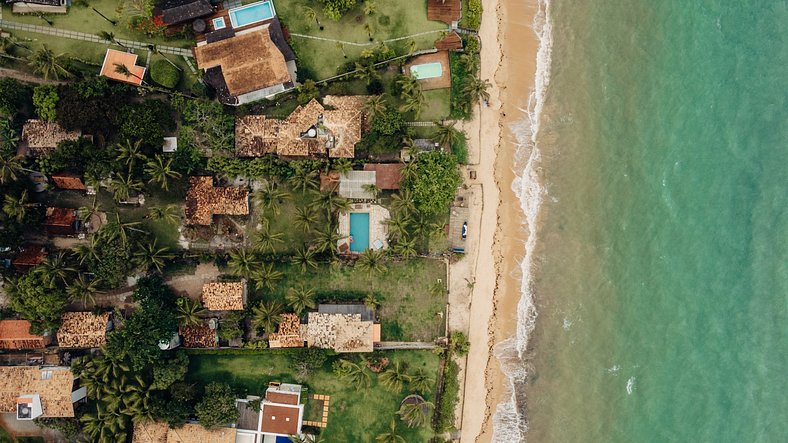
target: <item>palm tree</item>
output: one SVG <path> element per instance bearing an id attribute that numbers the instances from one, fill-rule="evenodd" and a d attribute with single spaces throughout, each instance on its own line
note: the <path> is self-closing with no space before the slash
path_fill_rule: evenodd
<path id="1" fill-rule="evenodd" d="M 128 200 L 132 192 L 141 190 L 143 186 L 141 182 L 134 180 L 131 174 L 125 175 L 127 176 L 120 175 L 112 180 L 110 184 L 110 189 L 112 190 L 114 199 L 119 202 Z"/>
<path id="2" fill-rule="evenodd" d="M 404 102 L 399 108 L 400 112 L 406 112 L 413 111 L 417 119 L 420 114 L 422 108 L 426 101 L 426 100 L 420 87 L 407 93 L 403 92 L 403 96 Z"/>
<path id="3" fill-rule="evenodd" d="M 3 211 L 9 218 L 17 221 L 17 223 L 21 223 L 24 219 L 27 212 L 26 206 L 28 201 L 28 197 L 27 190 L 24 190 L 18 198 L 17 198 L 10 194 L 4 195 Z"/>
<path id="4" fill-rule="evenodd" d="M 421 393 L 430 393 L 433 385 L 433 380 L 423 368 L 418 368 L 411 372 L 410 377 L 410 387 L 414 390 Z"/>
<path id="5" fill-rule="evenodd" d="M 246 278 L 250 277 L 252 273 L 262 265 L 262 261 L 257 257 L 255 253 L 247 251 L 246 249 L 241 249 L 237 250 L 234 250 L 229 253 L 228 267 L 233 274 Z"/>
<path id="6" fill-rule="evenodd" d="M 356 61 L 355 66 L 355 77 L 365 81 L 368 86 L 375 80 L 379 78 L 379 75 L 377 70 L 373 64 L 362 64 Z"/>
<path id="7" fill-rule="evenodd" d="M 415 52 L 417 45 L 416 41 L 412 39 L 409 39 L 406 44 L 406 49 L 408 54 L 412 54 Z"/>
<path id="8" fill-rule="evenodd" d="M 275 332 L 276 328 L 281 320 L 281 315 L 283 311 L 282 305 L 278 301 L 272 300 L 261 302 L 258 305 L 252 308 L 252 316 L 251 321 L 255 328 L 263 330 L 266 335 Z"/>
<path id="9" fill-rule="evenodd" d="M 48 257 L 39 265 L 34 268 L 34 271 L 43 277 L 47 281 L 50 288 L 54 287 L 58 283 L 66 284 L 71 273 L 76 272 L 76 269 L 68 265 L 66 257 L 66 252 L 62 251 L 57 254 Z"/>
<path id="10" fill-rule="evenodd" d="M 127 47 L 118 41 L 117 41 L 113 32 L 101 31 L 96 34 L 99 38 L 100 38 L 106 41 L 116 44 L 121 47 L 123 48 L 127 48 Z"/>
<path id="11" fill-rule="evenodd" d="M 460 130 L 456 129 L 453 123 L 452 124 L 436 123 L 437 132 L 436 141 L 442 146 L 451 146 L 459 142 L 462 136 L 462 132 Z"/>
<path id="12" fill-rule="evenodd" d="M 388 390 L 392 392 L 400 393 L 405 383 L 410 381 L 410 376 L 407 372 L 407 366 L 399 361 L 396 361 L 391 365 L 382 373 L 380 374 L 378 378 L 381 384 Z"/>
<path id="13" fill-rule="evenodd" d="M 284 274 L 274 268 L 273 264 L 267 263 L 254 270 L 251 274 L 251 278 L 255 281 L 255 287 L 259 290 L 265 288 L 271 291 L 276 287 L 276 283 L 283 278 Z"/>
<path id="14" fill-rule="evenodd" d="M 425 400 L 421 397 L 417 395 L 411 395 L 404 399 L 398 412 L 397 413 L 406 425 L 410 428 L 421 426 L 427 423 L 430 414 L 434 407 L 432 403 Z"/>
<path id="15" fill-rule="evenodd" d="M 280 232 L 271 232 L 267 219 L 262 225 L 262 227 L 255 240 L 256 246 L 260 251 L 264 252 L 268 251 L 274 254 L 276 245 L 284 242 L 283 238 L 284 234 Z"/>
<path id="16" fill-rule="evenodd" d="M 469 77 L 466 81 L 462 88 L 462 92 L 467 95 L 473 100 L 488 101 L 490 97 L 488 90 L 491 86 L 489 80 L 482 80 L 476 77 Z"/>
<path id="17" fill-rule="evenodd" d="M 82 302 L 84 307 L 95 304 L 95 295 L 99 292 L 98 288 L 100 284 L 100 279 L 87 280 L 81 272 L 70 284 L 66 289 L 67 294 L 71 300 L 78 300 Z"/>
<path id="18" fill-rule="evenodd" d="M 379 302 L 374 294 L 374 293 L 369 292 L 371 293 L 367 293 L 364 299 L 364 305 L 369 308 L 374 310 L 375 309 L 379 306 Z"/>
<path id="19" fill-rule="evenodd" d="M 174 258 L 174 254 L 169 252 L 169 248 L 165 246 L 159 247 L 157 245 L 157 240 L 154 238 L 152 242 L 148 243 L 137 243 L 138 250 L 134 252 L 134 260 L 139 269 L 146 271 L 152 267 L 158 272 L 160 272 L 164 266 L 166 261 Z"/>
<path id="20" fill-rule="evenodd" d="M 441 227 L 439 223 L 435 222 L 431 217 L 420 212 L 414 219 L 413 223 L 414 231 L 414 235 L 422 239 L 427 239 Z"/>
<path id="21" fill-rule="evenodd" d="M 180 71 L 183 71 L 183 69 L 171 61 L 164 53 L 160 51 L 158 45 L 154 44 L 148 44 L 147 46 L 148 50 L 154 54 L 162 56 L 170 65 L 174 67 Z"/>
<path id="22" fill-rule="evenodd" d="M 296 168 L 293 175 L 287 181 L 294 190 L 304 192 L 311 189 L 315 190 L 319 188 L 319 178 L 317 172 L 313 170 L 309 170 L 305 168 Z"/>
<path id="23" fill-rule="evenodd" d="M 134 222 L 121 222 L 118 213 L 114 212 L 114 219 L 108 216 L 108 223 L 101 228 L 98 237 L 102 240 L 108 242 L 114 241 L 115 239 L 119 239 L 123 245 L 128 244 L 128 238 L 130 234 L 130 231 L 141 233 L 145 233 L 146 232 L 135 227 L 142 223 L 138 221 Z"/>
<path id="24" fill-rule="evenodd" d="M 160 155 L 156 155 L 153 159 L 147 162 L 144 169 L 145 173 L 150 176 L 149 183 L 158 182 L 162 190 L 167 191 L 170 179 L 177 179 L 181 178 L 181 174 L 172 170 L 172 166 L 173 159 L 171 158 L 164 160 Z"/>
<path id="25" fill-rule="evenodd" d="M 23 170 L 23 168 L 19 158 L 11 155 L 0 155 L 0 185 L 4 185 L 8 183 L 16 180 Z"/>
<path id="26" fill-rule="evenodd" d="M 417 254 L 416 247 L 416 243 L 415 239 L 405 237 L 401 237 L 395 244 L 392 249 L 394 253 L 401 256 L 406 259 L 413 257 Z"/>
<path id="27" fill-rule="evenodd" d="M 386 112 L 387 108 L 387 104 L 385 99 L 383 95 L 378 95 L 370 98 L 366 101 L 364 105 L 364 109 L 371 120 L 381 116 Z"/>
<path id="28" fill-rule="evenodd" d="M 348 57 L 344 49 L 344 44 L 341 42 L 336 42 L 335 44 L 336 48 L 340 50 L 342 53 L 344 58 L 347 59 Z"/>
<path id="29" fill-rule="evenodd" d="M 305 234 L 310 232 L 312 230 L 312 226 L 317 222 L 317 215 L 311 207 L 307 206 L 303 206 L 301 207 L 297 207 L 295 215 L 293 219 L 293 223 L 296 227 L 301 229 Z"/>
<path id="30" fill-rule="evenodd" d="M 387 227 L 390 239 L 399 240 L 408 234 L 408 227 L 411 221 L 410 215 L 404 210 L 397 210 L 391 218 L 387 219 L 384 223 Z"/>
<path id="31" fill-rule="evenodd" d="M 320 24 L 317 13 L 313 8 L 308 7 L 304 6 L 306 7 L 303 7 L 303 15 L 310 21 L 314 20 L 318 26 L 321 31 L 325 28 Z"/>
<path id="32" fill-rule="evenodd" d="M 295 252 L 291 259 L 291 263 L 294 265 L 299 266 L 301 273 L 305 273 L 310 268 L 315 270 L 319 267 L 314 257 L 315 253 L 311 249 L 304 247 L 300 247 L 296 248 Z"/>
<path id="33" fill-rule="evenodd" d="M 348 210 L 350 206 L 350 204 L 348 200 L 332 192 L 320 192 L 314 194 L 312 201 L 310 204 L 312 208 L 325 210 L 330 221 L 332 213 L 339 212 L 344 212 Z"/>
<path id="34" fill-rule="evenodd" d="M 415 202 L 413 198 L 412 193 L 408 190 L 400 190 L 400 192 L 392 196 L 392 207 L 395 211 L 402 212 L 406 214 L 412 214 L 415 210 Z"/>
<path id="35" fill-rule="evenodd" d="M 130 172 L 137 160 L 146 160 L 145 155 L 141 152 L 142 144 L 142 140 L 138 140 L 133 144 L 127 139 L 124 144 L 119 144 L 114 147 L 118 153 L 117 160 L 123 162 L 127 167 Z"/>
<path id="36" fill-rule="evenodd" d="M 73 75 L 62 65 L 62 55 L 57 55 L 44 44 L 40 49 L 31 54 L 28 60 L 30 65 L 35 73 L 43 76 L 46 81 L 51 76 L 56 80 L 62 77 L 65 78 L 69 78 Z"/>
<path id="37" fill-rule="evenodd" d="M 460 62 L 465 69 L 466 73 L 471 75 L 475 75 L 478 73 L 480 66 L 480 59 L 477 55 L 469 53 L 465 53 L 460 56 L 459 59 Z"/>
<path id="38" fill-rule="evenodd" d="M 303 284 L 296 288 L 290 288 L 285 297 L 288 305 L 296 314 L 300 316 L 302 312 L 308 309 L 314 309 L 316 305 L 315 294 L 315 290 L 312 288 L 306 288 Z"/>
<path id="39" fill-rule="evenodd" d="M 362 186 L 362 190 L 371 194 L 372 194 L 373 198 L 374 199 L 375 199 L 379 196 L 382 191 L 376 184 L 372 183 L 371 184 L 367 184 Z"/>
<path id="40" fill-rule="evenodd" d="M 366 371 L 366 365 L 355 363 L 349 360 L 342 359 L 338 361 L 335 371 L 339 377 L 346 380 L 358 390 L 370 388 L 371 380 L 370 374 Z"/>
<path id="41" fill-rule="evenodd" d="M 365 15 L 371 15 L 375 13 L 376 11 L 376 4 L 371 0 L 366 0 L 364 4 L 364 11 Z"/>
<path id="42" fill-rule="evenodd" d="M 338 253 L 338 247 L 337 242 L 342 238 L 336 231 L 335 227 L 331 223 L 327 223 L 324 229 L 318 232 L 316 240 L 316 251 L 323 253 L 330 253 L 334 255 Z"/>
<path id="43" fill-rule="evenodd" d="M 162 206 L 153 206 L 149 208 L 147 218 L 156 221 L 163 221 L 168 224 L 177 224 L 180 220 L 180 215 L 179 206 L 176 204 L 170 204 Z"/>
<path id="44" fill-rule="evenodd" d="M 385 254 L 383 250 L 374 250 L 368 249 L 361 254 L 360 255 L 356 265 L 359 269 L 367 272 L 371 274 L 374 273 L 382 273 L 386 271 L 385 258 Z"/>
<path id="45" fill-rule="evenodd" d="M 181 297 L 176 300 L 177 309 L 176 312 L 176 318 L 181 326 L 192 326 L 201 324 L 202 320 L 201 317 L 206 311 L 199 302 L 193 300 L 187 297 Z"/>
<path id="46" fill-rule="evenodd" d="M 352 160 L 345 158 L 334 159 L 331 165 L 332 170 L 336 171 L 336 172 L 341 174 L 346 173 L 352 170 L 353 165 Z"/>
<path id="47" fill-rule="evenodd" d="M 96 252 L 95 243 L 96 237 L 93 237 L 93 241 L 89 244 L 80 244 L 76 245 L 72 248 L 72 252 L 78 261 L 81 266 L 90 258 L 98 261 L 98 256 Z"/>
<path id="48" fill-rule="evenodd" d="M 264 209 L 276 215 L 280 215 L 280 206 L 283 200 L 289 197 L 288 193 L 277 188 L 275 184 L 269 181 L 256 193 L 257 200 Z"/>
<path id="49" fill-rule="evenodd" d="M 374 39 L 372 35 L 373 31 L 373 29 L 370 23 L 365 23 L 363 27 L 365 31 L 368 35 L 369 39 L 369 41 L 373 41 Z"/>
<path id="50" fill-rule="evenodd" d="M 376 436 L 376 443 L 405 443 L 406 441 L 403 437 L 398 434 L 396 428 L 396 422 L 393 418 L 390 423 L 389 430 Z"/>
<path id="51" fill-rule="evenodd" d="M 124 64 L 120 63 L 114 63 L 114 72 L 121 75 L 125 76 L 127 78 L 132 76 L 140 80 L 140 83 L 145 84 L 144 80 L 139 76 L 130 71 L 128 67 Z"/>
<path id="52" fill-rule="evenodd" d="M 417 78 L 411 75 L 406 76 L 402 76 L 397 80 L 397 84 L 400 88 L 402 92 L 402 95 L 406 95 L 417 89 L 421 89 L 419 84 Z"/>

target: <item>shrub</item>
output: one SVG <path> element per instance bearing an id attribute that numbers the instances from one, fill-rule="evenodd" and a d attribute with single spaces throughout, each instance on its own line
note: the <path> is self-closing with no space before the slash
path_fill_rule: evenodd
<path id="1" fill-rule="evenodd" d="M 482 12 L 483 12 L 481 0 L 467 0 L 463 2 L 464 9 L 460 25 L 463 28 L 478 30 L 481 23 Z"/>
<path id="2" fill-rule="evenodd" d="M 181 75 L 180 71 L 172 65 L 167 60 L 161 59 L 153 62 L 150 67 L 150 74 L 153 81 L 161 86 L 172 89 L 178 85 Z"/>
<path id="3" fill-rule="evenodd" d="M 435 422 L 435 430 L 438 432 L 447 432 L 453 428 L 454 418 L 454 413 L 459 394 L 459 383 L 458 379 L 459 369 L 457 365 L 453 360 L 449 359 L 446 364 L 443 376 L 443 387 L 436 409 L 437 418 Z"/>
<path id="4" fill-rule="evenodd" d="M 41 119 L 48 121 L 54 121 L 56 117 L 56 107 L 59 97 L 56 86 L 52 85 L 40 85 L 34 88 L 33 101 L 36 111 L 36 112 Z"/>
<path id="5" fill-rule="evenodd" d="M 468 163 L 468 153 L 467 140 L 463 131 L 458 141 L 452 144 L 452 152 L 457 159 L 458 163 L 462 164 L 464 165 Z"/>

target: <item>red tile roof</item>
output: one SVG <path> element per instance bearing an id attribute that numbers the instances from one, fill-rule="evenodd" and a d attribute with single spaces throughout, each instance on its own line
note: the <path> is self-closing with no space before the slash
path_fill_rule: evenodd
<path id="1" fill-rule="evenodd" d="M 114 80 L 123 82 L 138 86 L 142 85 L 142 80 L 145 74 L 145 68 L 136 65 L 138 56 L 132 53 L 124 52 L 108 48 L 101 68 L 100 75 L 107 77 Z M 117 65 L 124 65 L 130 73 L 129 77 L 117 72 L 116 73 Z"/>
<path id="2" fill-rule="evenodd" d="M 388 190 L 392 190 L 399 189 L 399 185 L 401 177 L 402 164 L 396 163 L 389 164 L 364 164 L 364 171 L 376 171 L 376 186 L 381 189 Z"/>
<path id="3" fill-rule="evenodd" d="M 460 36 L 456 32 L 452 31 L 444 37 L 440 39 L 435 41 L 435 48 L 439 50 L 457 50 L 462 49 L 463 45 Z"/>
<path id="4" fill-rule="evenodd" d="M 429 20 L 441 21 L 450 25 L 454 22 L 459 20 L 461 16 L 461 0 L 428 0 L 427 7 L 427 14 Z"/>
<path id="5" fill-rule="evenodd" d="M 23 268 L 32 267 L 42 263 L 48 254 L 46 250 L 43 246 L 33 245 L 29 245 L 24 247 L 12 262 L 17 269 L 21 271 L 20 267 Z"/>
<path id="6" fill-rule="evenodd" d="M 29 331 L 31 325 L 29 321 L 25 320 L 0 320 L 0 349 L 40 349 L 45 347 L 50 341 L 49 337 L 45 337 L 31 334 Z"/>
<path id="7" fill-rule="evenodd" d="M 54 183 L 56 188 L 60 189 L 69 190 L 86 190 L 86 186 L 78 175 L 72 174 L 62 173 L 64 174 L 53 174 L 51 177 Z"/>
<path id="8" fill-rule="evenodd" d="M 292 406 L 282 406 L 269 403 L 263 403 L 262 408 L 262 422 L 261 431 L 264 432 L 285 435 L 295 435 L 299 433 L 299 408 Z"/>

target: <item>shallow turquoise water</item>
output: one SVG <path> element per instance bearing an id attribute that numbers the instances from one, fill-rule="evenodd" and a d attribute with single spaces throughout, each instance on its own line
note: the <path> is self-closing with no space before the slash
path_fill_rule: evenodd
<path id="1" fill-rule="evenodd" d="M 350 230 L 350 236 L 352 237 L 352 241 L 350 244 L 350 250 L 354 252 L 363 252 L 369 248 L 369 240 L 370 230 L 369 213 L 351 212 L 349 216 Z"/>
<path id="2" fill-rule="evenodd" d="M 543 209 L 539 258 L 534 286 L 539 317 L 531 341 L 533 374 L 526 387 L 530 442 L 788 442 L 788 103 L 788 46 L 786 40 L 788 17 L 785 1 L 672 0 L 619 2 L 554 0 L 552 4 L 554 35 L 552 74 L 539 140 L 547 192 Z"/>

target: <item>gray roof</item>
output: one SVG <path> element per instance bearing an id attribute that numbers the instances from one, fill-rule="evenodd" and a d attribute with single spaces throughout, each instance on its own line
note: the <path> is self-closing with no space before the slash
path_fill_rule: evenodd
<path id="1" fill-rule="evenodd" d="M 343 197 L 353 199 L 373 199 L 374 195 L 365 189 L 365 185 L 376 185 L 376 171 L 350 171 L 341 175 L 339 190 L 339 194 Z"/>

